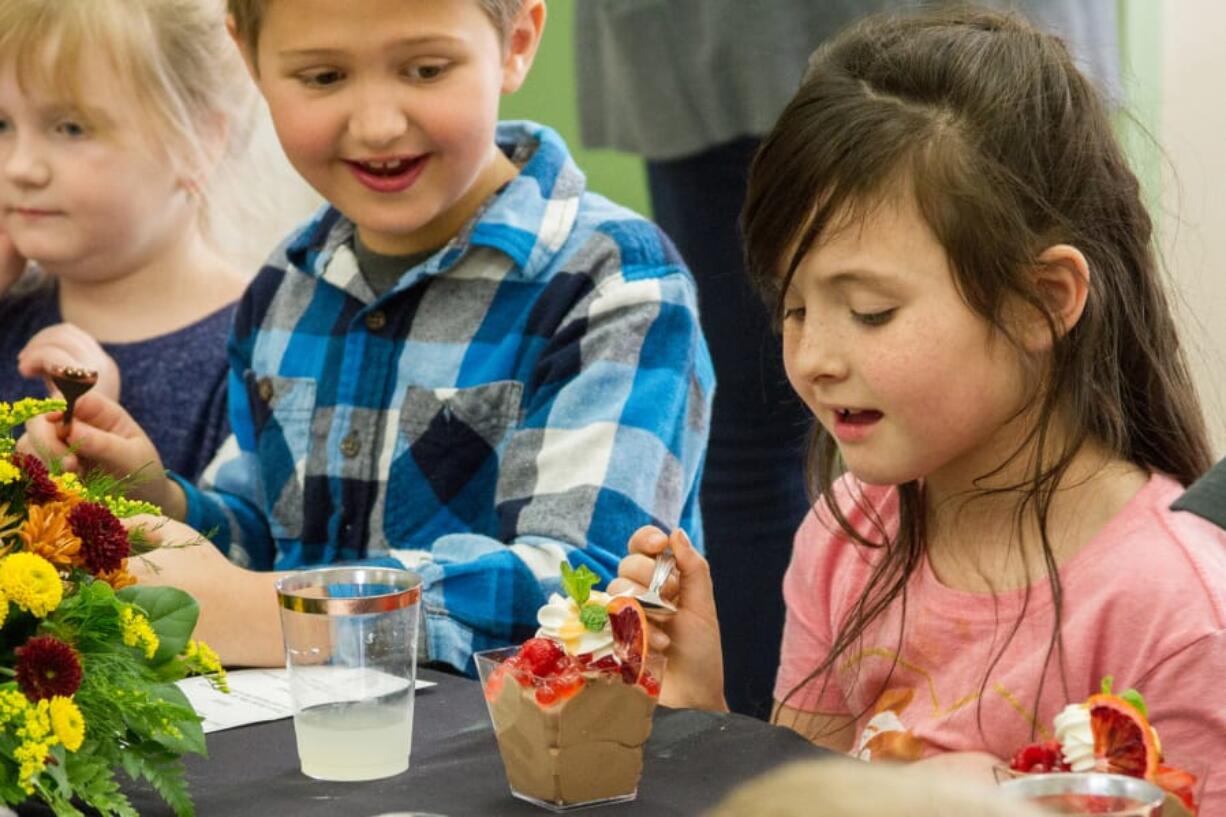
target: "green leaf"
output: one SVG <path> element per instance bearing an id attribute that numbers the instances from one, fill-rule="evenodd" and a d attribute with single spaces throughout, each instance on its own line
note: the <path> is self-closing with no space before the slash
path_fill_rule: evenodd
<path id="1" fill-rule="evenodd" d="M 1139 691 L 1134 688 L 1130 688 L 1117 696 L 1126 701 L 1132 706 L 1144 717 L 1148 718 L 1148 713 L 1147 706 L 1143 697 Z M 1112 695 L 1113 676 L 1105 676 L 1102 681 L 1100 687 L 1102 694 L 1108 695 Z"/>
<path id="2" fill-rule="evenodd" d="M 150 685 L 148 694 L 183 710 L 179 717 L 172 717 L 169 722 L 181 734 L 177 737 L 161 733 L 150 735 L 156 742 L 177 753 L 191 752 L 202 755 L 207 754 L 205 737 L 200 718 L 195 712 L 187 698 L 178 686 L 172 683 Z"/>
<path id="3" fill-rule="evenodd" d="M 1119 696 L 1140 712 L 1142 716 L 1148 718 L 1147 706 L 1141 694 L 1134 688 L 1130 688 Z"/>
<path id="4" fill-rule="evenodd" d="M 154 743 L 147 742 L 131 747 L 127 752 L 136 758 L 134 765 L 136 774 L 129 767 L 128 772 L 135 778 L 139 776 L 147 780 L 171 808 L 178 817 L 192 817 L 195 812 L 188 790 L 182 761 L 173 753 Z"/>
<path id="5" fill-rule="evenodd" d="M 600 582 L 601 578 L 585 565 L 581 565 L 577 570 L 572 569 L 568 562 L 562 561 L 561 566 L 561 583 L 563 588 L 572 599 L 581 607 L 588 601 L 591 588 Z"/>
<path id="6" fill-rule="evenodd" d="M 199 606 L 187 592 L 171 587 L 152 587 L 130 586 L 117 593 L 120 599 L 138 606 L 144 610 L 159 641 L 159 647 L 150 663 L 156 667 L 180 654 L 186 647 L 199 617 Z"/>
<path id="7" fill-rule="evenodd" d="M 603 630 L 608 620 L 607 608 L 603 605 L 598 604 L 593 602 L 589 602 L 582 607 L 580 611 L 580 619 L 584 627 L 588 630 L 594 632 L 599 632 Z"/>

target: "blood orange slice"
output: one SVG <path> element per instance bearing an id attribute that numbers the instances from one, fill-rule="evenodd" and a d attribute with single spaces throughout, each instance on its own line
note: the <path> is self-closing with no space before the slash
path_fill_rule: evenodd
<path id="1" fill-rule="evenodd" d="M 637 683 L 643 675 L 648 651 L 647 641 L 648 623 L 644 612 L 638 601 L 633 598 L 625 596 L 615 596 L 606 607 L 613 637 L 613 646 L 614 652 L 620 662 L 623 679 L 628 683 Z"/>
<path id="2" fill-rule="evenodd" d="M 1097 770 L 1151 779 L 1159 767 L 1161 753 L 1154 731 L 1143 714 L 1127 700 L 1114 694 L 1100 694 L 1089 697 L 1086 704 L 1090 711 L 1091 728 L 1094 738 L 1094 752 Z"/>

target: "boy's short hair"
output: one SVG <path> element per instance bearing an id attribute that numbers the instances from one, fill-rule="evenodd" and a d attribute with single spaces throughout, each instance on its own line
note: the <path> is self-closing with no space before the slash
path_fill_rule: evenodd
<path id="1" fill-rule="evenodd" d="M 236 33 L 242 43 L 254 53 L 256 48 L 265 10 L 270 0 L 228 0 L 228 9 L 234 20 Z M 475 0 L 494 26 L 501 40 L 505 38 L 512 22 L 523 4 L 523 0 Z"/>

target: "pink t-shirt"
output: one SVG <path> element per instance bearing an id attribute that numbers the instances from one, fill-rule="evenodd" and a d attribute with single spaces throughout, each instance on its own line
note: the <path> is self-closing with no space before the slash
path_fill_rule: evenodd
<path id="1" fill-rule="evenodd" d="M 1035 698 L 1052 633 L 1054 605 L 1046 578 L 1033 584 L 1020 626 L 1004 650 L 1027 590 L 980 595 L 940 585 L 925 558 L 907 585 L 906 626 L 900 643 L 900 604 L 898 600 L 840 660 L 832 674 L 800 686 L 823 658 L 861 594 L 879 551 L 856 545 L 838 531 L 823 502 L 801 524 L 783 586 L 787 612 L 775 697 L 797 710 L 859 715 L 856 751 L 865 757 L 913 758 L 945 751 L 982 750 L 1007 759 L 1026 742 L 1052 737 L 1052 718 L 1065 705 L 1096 693 L 1103 676 L 1114 675 L 1116 692 L 1135 686 L 1146 698 L 1151 720 L 1161 737 L 1166 762 L 1205 777 L 1203 817 L 1226 817 L 1226 532 L 1191 514 L 1168 510 L 1183 488 L 1169 477 L 1155 475 L 1092 540 L 1060 568 L 1065 603 L 1062 627 L 1065 655 L 1063 681 L 1056 656 L 1048 669 L 1036 713 Z M 850 500 L 855 491 L 875 510 L 891 537 L 898 529 L 898 495 L 893 488 L 866 486 L 845 477 L 835 488 L 845 515 L 855 528 L 873 539 L 870 517 Z"/>

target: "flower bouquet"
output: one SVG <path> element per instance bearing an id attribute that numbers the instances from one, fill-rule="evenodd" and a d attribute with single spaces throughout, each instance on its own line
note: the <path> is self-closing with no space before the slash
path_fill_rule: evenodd
<path id="1" fill-rule="evenodd" d="M 204 644 L 190 640 L 199 612 L 195 601 L 184 591 L 166 587 L 137 587 L 127 571 L 128 560 L 152 549 L 142 530 L 127 531 L 120 520 L 141 513 L 161 513 L 156 507 L 122 497 L 125 481 L 95 474 L 82 478 L 16 450 L 12 430 L 36 415 L 64 409 L 64 401 L 25 399 L 11 405 L 0 401 L 0 802 L 16 805 L 36 796 L 58 815 L 80 815 L 77 805 L 86 804 L 104 815 L 137 815 L 114 776 L 120 767 L 133 779 L 145 779 L 180 816 L 193 814 L 181 757 L 185 752 L 205 753 L 205 741 L 199 718 L 174 681 L 190 674 L 203 674 L 224 690 L 225 676 L 215 653 Z"/>

